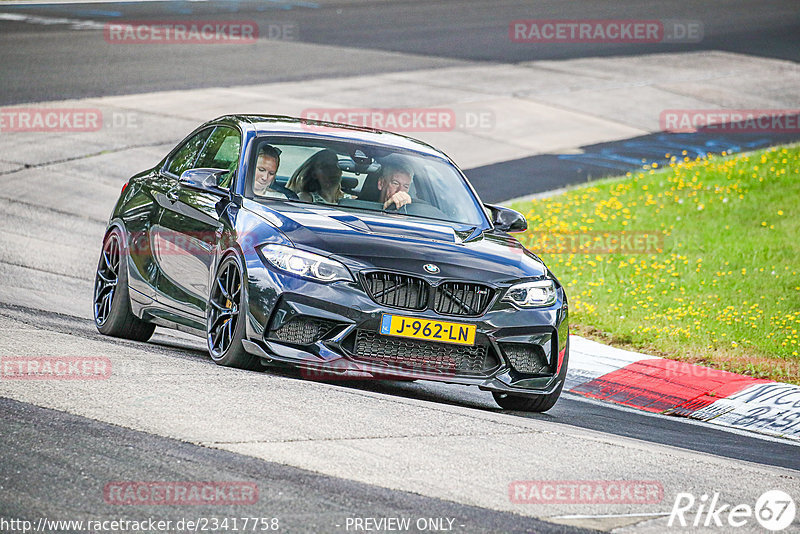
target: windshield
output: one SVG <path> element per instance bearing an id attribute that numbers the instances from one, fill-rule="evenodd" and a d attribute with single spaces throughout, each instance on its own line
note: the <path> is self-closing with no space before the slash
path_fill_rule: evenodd
<path id="1" fill-rule="evenodd" d="M 245 188 L 245 195 L 256 200 L 289 200 L 318 204 L 336 205 L 342 208 L 400 214 L 479 226 L 486 220 L 479 203 L 456 168 L 445 160 L 389 147 L 312 139 L 260 138 L 255 140 Z"/>

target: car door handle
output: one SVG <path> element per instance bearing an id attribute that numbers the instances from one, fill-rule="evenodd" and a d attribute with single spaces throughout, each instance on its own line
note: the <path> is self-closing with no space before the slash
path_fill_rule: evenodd
<path id="1" fill-rule="evenodd" d="M 179 197 L 179 193 L 177 189 L 171 189 L 167 191 L 166 195 L 167 199 L 171 201 L 172 202 L 176 202 L 177 201 Z"/>

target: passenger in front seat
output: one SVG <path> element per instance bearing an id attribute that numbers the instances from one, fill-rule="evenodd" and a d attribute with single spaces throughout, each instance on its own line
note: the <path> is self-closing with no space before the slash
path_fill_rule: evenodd
<path id="1" fill-rule="evenodd" d="M 297 199 L 297 195 L 292 191 L 276 183 L 275 180 L 280 162 L 280 157 L 281 151 L 277 148 L 270 145 L 264 145 L 259 150 L 256 161 L 256 167 L 253 182 L 253 191 L 255 195 L 271 198 L 286 199 Z"/>

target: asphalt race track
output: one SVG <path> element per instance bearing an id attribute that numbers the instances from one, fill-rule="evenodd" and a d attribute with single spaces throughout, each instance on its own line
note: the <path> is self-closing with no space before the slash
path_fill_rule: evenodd
<path id="1" fill-rule="evenodd" d="M 430 2 L 352 1 L 246 1 L 224 0 L 215 2 L 176 2 L 3 5 L 3 32 L 0 38 L 4 52 L 0 82 L 0 104 L 176 89 L 225 86 L 363 74 L 462 64 L 466 61 L 514 63 L 537 60 L 558 60 L 586 57 L 648 54 L 662 52 L 715 50 L 800 61 L 800 16 L 795 2 L 788 0 L 756 2 L 740 0 L 726 2 L 723 10 L 716 3 L 670 1 L 644 4 L 633 0 L 611 3 L 599 1 L 559 2 L 437 0 Z M 101 30 L 104 23 L 131 20 L 208 20 L 256 20 L 263 36 L 268 37 L 270 25 L 293 24 L 292 42 L 330 48 L 282 48 L 277 53 L 265 50 L 264 44 L 234 53 L 192 45 L 165 55 L 159 47 L 128 47 L 98 46 L 91 30 L 69 22 L 93 21 Z M 539 47 L 521 46 L 508 40 L 508 23 L 517 19 L 621 19 L 701 21 L 704 39 L 694 43 L 615 44 L 573 43 Z M 19 16 L 38 17 L 38 22 L 19 22 Z"/>
<path id="2" fill-rule="evenodd" d="M 564 528 L 506 512 L 498 512 L 403 492 L 392 491 L 340 478 L 327 477 L 304 470 L 134 431 L 68 414 L 0 398 L 0 412 L 8 426 L 0 438 L 4 450 L 8 452 L 2 467 L 2 476 L 11 482 L 3 489 L 14 494 L 3 506 L 3 516 L 25 517 L 42 494 L 48 494 L 47 502 L 37 502 L 37 512 L 50 518 L 94 519 L 99 511 L 95 499 L 82 496 L 94 496 L 98 490 L 97 482 L 112 473 L 140 479 L 156 480 L 169 473 L 182 479 L 251 481 L 259 485 L 261 498 L 258 506 L 244 506 L 229 511 L 237 515 L 279 518 L 285 530 L 328 531 L 332 526 L 346 524 L 347 517 L 399 517 L 412 512 L 423 518 L 455 518 L 471 532 L 502 532 L 524 533 L 534 529 L 538 532 L 565 532 Z M 50 466 L 48 480 L 14 476 L 16 472 L 37 472 L 44 463 Z M 160 520 L 180 521 L 188 511 L 172 508 L 157 514 Z M 215 516 L 219 511 L 211 506 L 200 506 L 191 510 L 192 517 Z M 155 514 L 147 509 L 125 515 L 132 520 L 143 521 Z M 113 506 L 106 505 L 105 516 L 114 517 Z M 29 444 L 37 442 L 43 445 L 32 450 Z M 59 457 L 60 463 L 50 462 L 52 457 Z M 82 474 L 76 481 L 75 472 Z"/>
<path id="3" fill-rule="evenodd" d="M 105 130 L 88 135 L 0 132 L 0 356 L 97 356 L 110 360 L 110 378 L 96 381 L 0 381 L 0 533 L 24 531 L 2 520 L 172 520 L 236 517 L 278 518 L 281 532 L 391 532 L 364 519 L 408 518 L 411 532 L 756 532 L 765 531 L 753 517 L 743 527 L 667 527 L 667 519 L 679 492 L 719 497 L 723 503 L 753 505 L 766 490 L 780 489 L 800 499 L 800 449 L 796 443 L 623 408 L 567 394 L 546 415 L 503 412 L 488 393 L 458 386 L 380 381 L 312 382 L 291 371 L 248 372 L 216 367 L 200 339 L 160 328 L 148 344 L 113 339 L 98 335 L 91 318 L 92 281 L 107 217 L 126 178 L 156 161 L 199 122 L 228 111 L 224 104 L 208 105 L 216 99 L 239 98 L 238 106 L 272 97 L 290 110 L 338 102 L 323 94 L 375 76 L 375 90 L 352 91 L 349 99 L 409 106 L 437 84 L 413 86 L 426 73 L 512 72 L 521 63 L 557 73 L 566 60 L 601 71 L 649 54 L 687 54 L 687 65 L 704 52 L 766 66 L 774 86 L 765 98 L 721 89 L 710 98 L 729 98 L 740 107 L 800 108 L 796 79 L 800 48 L 800 10 L 795 2 L 728 2 L 723 10 L 715 3 L 486 2 L 276 1 L 266 2 L 149 2 L 22 4 L 0 2 L 0 105 L 6 107 L 69 100 L 69 106 L 137 113 L 137 127 Z M 705 132 L 688 135 L 660 133 L 650 120 L 611 123 L 600 108 L 582 110 L 597 130 L 553 146 L 519 142 L 506 158 L 475 158 L 480 143 L 500 143 L 481 131 L 471 137 L 440 138 L 456 161 L 467 159 L 468 174 L 485 201 L 501 201 L 623 172 L 678 148 L 697 151 L 745 150 L 798 139 L 797 133 L 727 137 Z M 619 19 L 624 18 L 701 21 L 706 37 L 695 43 L 521 46 L 508 41 L 508 21 L 527 18 Z M 101 37 L 107 21 L 207 18 L 257 20 L 261 31 L 284 24 L 297 30 L 290 40 L 261 41 L 251 46 L 109 46 Z M 121 505 L 111 503 L 104 489 L 118 481 L 247 482 L 258 488 L 258 500 L 247 505 Z M 511 483 L 530 480 L 658 483 L 664 493 L 654 502 L 518 504 L 508 496 Z M 462 92 L 437 80 L 443 94 L 469 101 L 493 81 L 476 77 Z M 87 528 L 49 526 L 44 532 L 88 532 Z M 575 111 L 553 97 L 552 110 Z M 671 56 L 668 68 L 678 71 L 682 56 Z M 630 107 L 637 114 L 655 92 Z M 800 532 L 798 519 L 784 532 Z M 394 93 L 387 86 L 406 83 Z"/>

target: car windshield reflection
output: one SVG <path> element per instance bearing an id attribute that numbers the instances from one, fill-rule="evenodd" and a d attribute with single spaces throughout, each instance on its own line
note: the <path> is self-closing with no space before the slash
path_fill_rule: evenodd
<path id="1" fill-rule="evenodd" d="M 391 213 L 477 226 L 482 225 L 485 219 L 478 200 L 469 188 L 460 172 L 446 160 L 411 152 L 403 152 L 391 148 L 316 139 L 292 139 L 258 138 L 255 143 L 245 189 L 246 196 L 258 200 L 287 200 L 383 213 Z"/>

